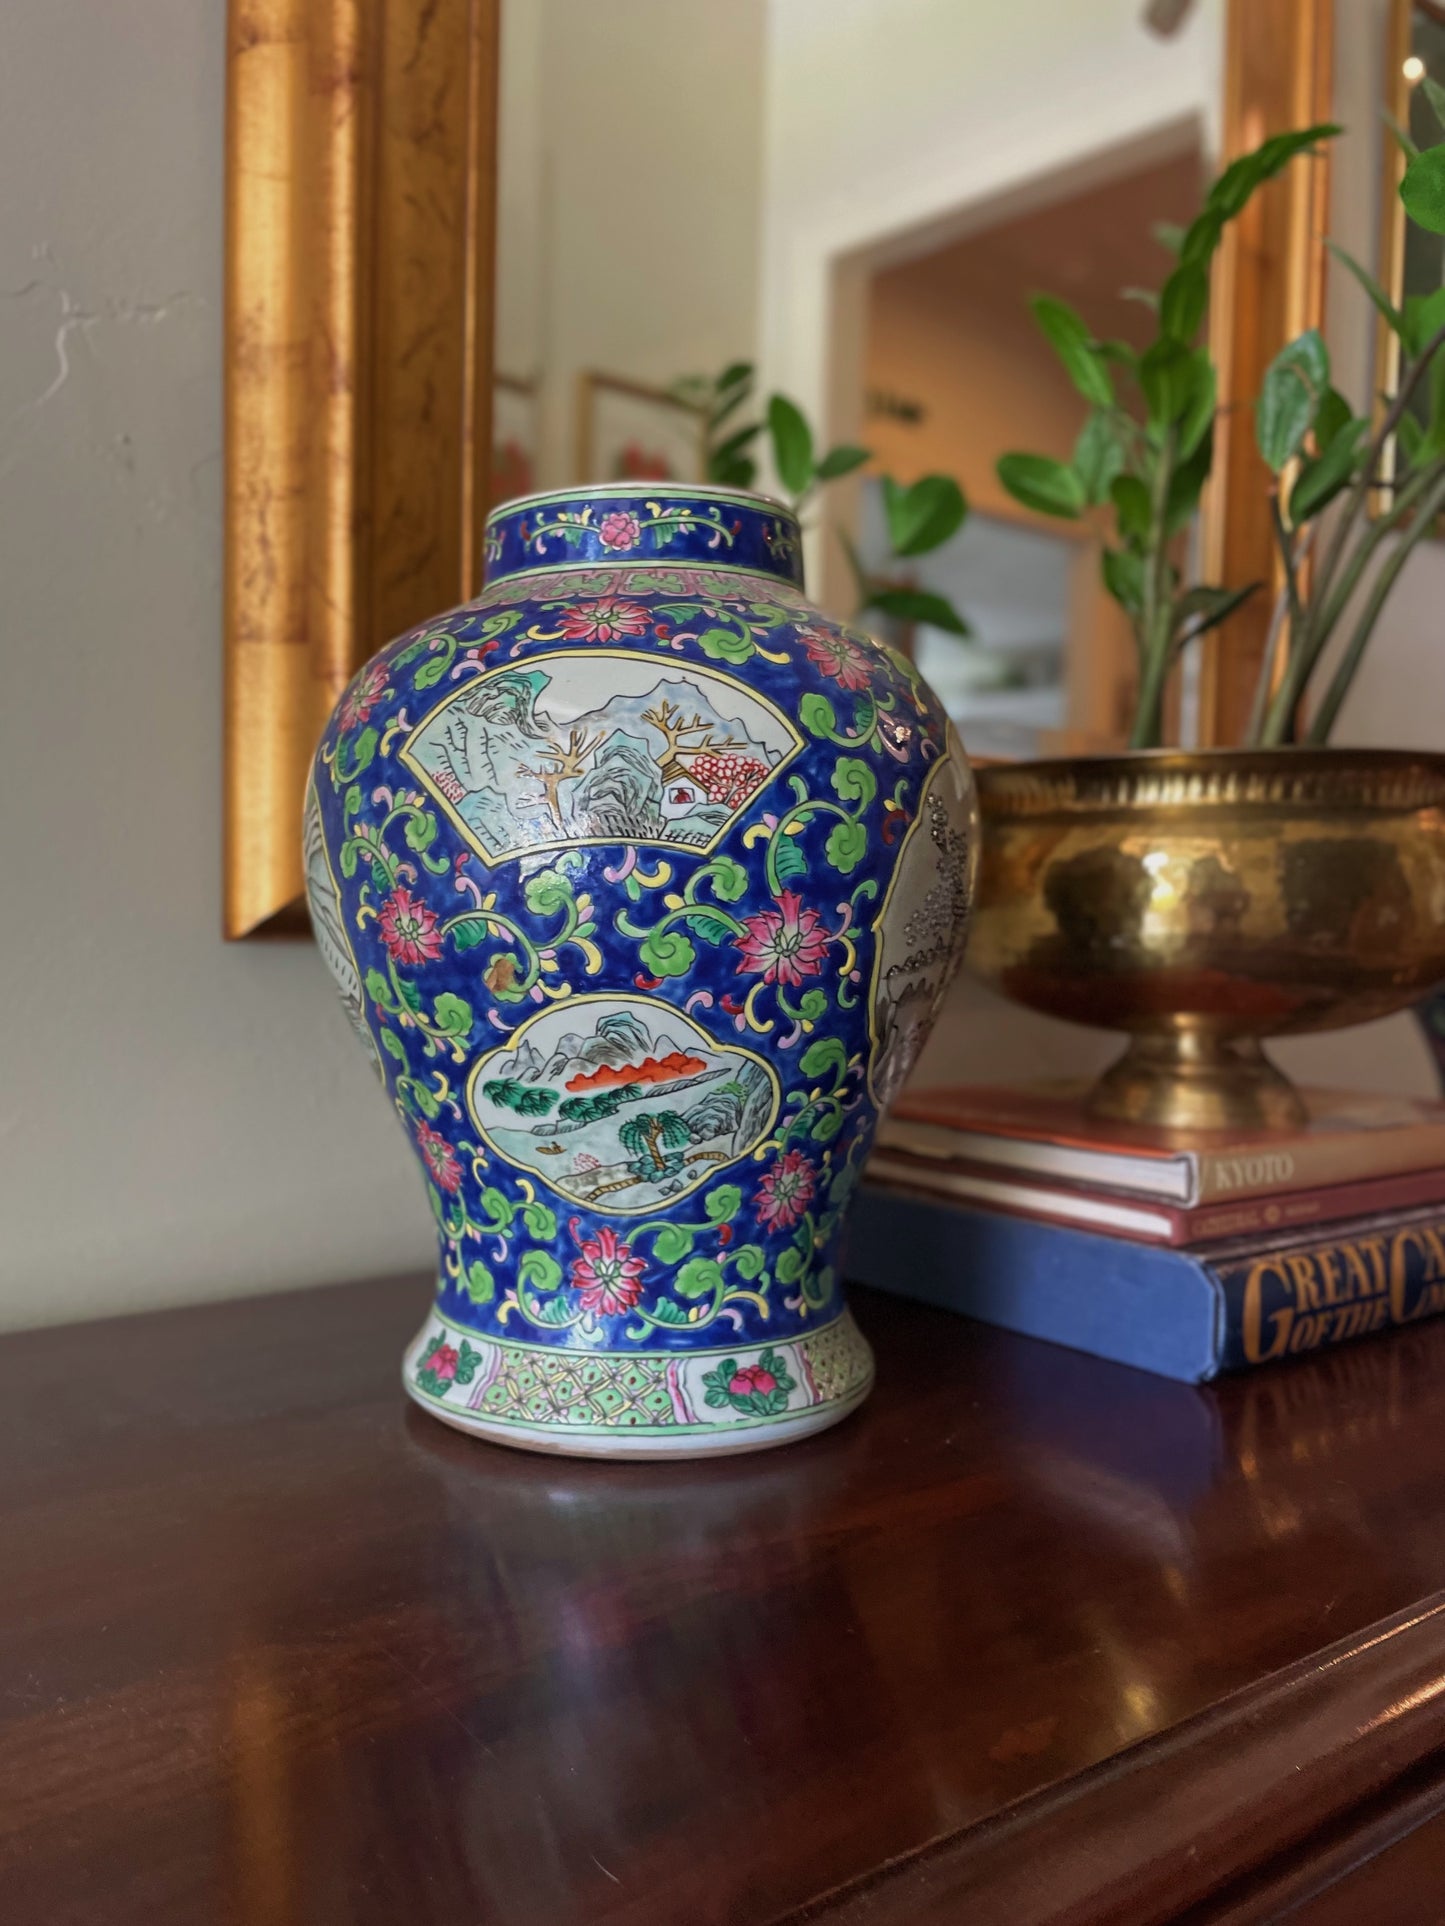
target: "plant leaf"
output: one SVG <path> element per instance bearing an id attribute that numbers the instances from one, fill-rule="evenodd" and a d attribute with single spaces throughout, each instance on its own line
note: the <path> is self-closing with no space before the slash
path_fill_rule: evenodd
<path id="1" fill-rule="evenodd" d="M 1082 482 L 1072 468 L 1054 458 L 1026 453 L 1006 453 L 996 462 L 996 472 L 1001 485 L 1021 504 L 1035 511 L 1067 519 L 1077 519 L 1087 504 Z"/>
<path id="2" fill-rule="evenodd" d="M 1425 295 L 1408 295 L 1403 305 L 1402 344 L 1409 356 L 1419 355 L 1445 324 L 1445 286 Z"/>
<path id="3" fill-rule="evenodd" d="M 1399 189 L 1400 197 L 1410 218 L 1419 226 L 1432 233 L 1445 235 L 1445 144 L 1422 151 L 1407 163 Z"/>
<path id="4" fill-rule="evenodd" d="M 757 463 L 753 458 L 745 454 L 725 456 L 715 452 L 708 462 L 708 479 L 722 485 L 741 488 L 750 488 L 756 479 Z"/>
<path id="5" fill-rule="evenodd" d="M 1181 265 L 1192 265 L 1206 267 L 1218 246 L 1223 230 L 1224 216 L 1207 205 L 1186 231 L 1179 255 Z"/>
<path id="6" fill-rule="evenodd" d="M 1212 466 L 1213 442 L 1212 427 L 1186 461 L 1181 462 L 1176 468 L 1169 484 L 1165 508 L 1165 530 L 1167 537 L 1176 534 L 1193 516 Z"/>
<path id="7" fill-rule="evenodd" d="M 1131 617 L 1137 617 L 1142 607 L 1144 571 L 1144 564 L 1140 557 L 1131 553 L 1105 547 L 1101 555 L 1101 573 L 1106 590 Z"/>
<path id="8" fill-rule="evenodd" d="M 1441 129 L 1445 132 L 1445 88 L 1432 76 L 1427 73 L 1422 76 L 1420 83 L 1421 88 Z"/>
<path id="9" fill-rule="evenodd" d="M 904 488 L 890 477 L 884 477 L 883 495 L 890 546 L 895 557 L 913 557 L 930 551 L 948 541 L 964 521 L 968 507 L 958 483 L 950 476 L 931 474 Z"/>
<path id="10" fill-rule="evenodd" d="M 1389 299 L 1383 288 L 1366 269 L 1345 250 L 1332 241 L 1326 241 L 1331 254 L 1353 275 L 1392 330 L 1398 334 L 1402 327 L 1402 316 Z"/>
<path id="11" fill-rule="evenodd" d="M 1429 413 L 1427 430 L 1420 447 L 1420 454 L 1427 459 L 1435 459 L 1445 452 L 1445 349 L 1434 354 L 1428 371 L 1429 394 Z"/>
<path id="12" fill-rule="evenodd" d="M 1066 303 L 1050 296 L 1035 296 L 1030 304 L 1038 324 L 1054 348 L 1077 390 L 1094 405 L 1110 405 L 1114 399 L 1112 379 L 1090 331 L 1080 315 Z"/>
<path id="13" fill-rule="evenodd" d="M 1120 475 L 1111 483 L 1110 494 L 1116 513 L 1120 534 L 1130 546 L 1146 544 L 1149 537 L 1152 513 L 1149 491 L 1141 479 L 1132 475 Z"/>
<path id="14" fill-rule="evenodd" d="M 1218 626 L 1261 586 L 1256 582 L 1239 589 L 1198 585 L 1188 590 L 1176 600 L 1173 612 L 1173 629 L 1176 637 L 1190 624 L 1190 640 Z"/>
<path id="15" fill-rule="evenodd" d="M 1314 426 L 1314 431 L 1317 449 L 1323 450 L 1352 418 L 1351 408 L 1343 396 L 1332 386 L 1326 392 L 1317 411 Z"/>
<path id="16" fill-rule="evenodd" d="M 967 638 L 973 631 L 945 596 L 921 589 L 883 587 L 877 588 L 870 596 L 864 607 L 904 621 L 921 623 Z"/>
<path id="17" fill-rule="evenodd" d="M 817 481 L 827 481 L 836 479 L 860 467 L 870 459 L 871 450 L 855 445 L 841 444 L 831 449 L 817 464 L 815 472 Z"/>
<path id="18" fill-rule="evenodd" d="M 1165 283 L 1160 299 L 1160 323 L 1163 333 L 1186 346 L 1193 342 L 1203 318 L 1208 298 L 1208 278 L 1202 266 L 1192 263 L 1178 267 Z"/>
<path id="19" fill-rule="evenodd" d="M 1217 401 L 1216 373 L 1206 349 L 1195 350 L 1194 383 L 1190 399 L 1180 420 L 1178 435 L 1180 456 L 1186 459 L 1193 456 L 1213 426 Z"/>
<path id="20" fill-rule="evenodd" d="M 1278 474 L 1300 449 L 1328 389 L 1330 371 L 1328 353 L 1318 330 L 1310 329 L 1283 347 L 1268 368 L 1255 410 L 1256 443 L 1263 458 L 1273 473 Z"/>
<path id="21" fill-rule="evenodd" d="M 796 405 L 781 394 L 773 394 L 768 405 L 768 425 L 773 447 L 774 463 L 785 487 L 792 495 L 800 495 L 807 489 L 814 477 L 813 437 L 809 425 Z"/>
<path id="22" fill-rule="evenodd" d="M 1269 137 L 1251 152 L 1240 157 L 1228 166 L 1212 186 L 1206 200 L 1206 206 L 1221 214 L 1226 221 L 1238 215 L 1257 187 L 1280 172 L 1295 156 L 1342 131 L 1337 123 L 1320 123 L 1307 128 L 1287 131 Z"/>
<path id="23" fill-rule="evenodd" d="M 1186 231 L 1184 227 L 1173 222 L 1160 221 L 1153 224 L 1151 232 L 1155 240 L 1178 257 L 1182 248 Z"/>
<path id="24" fill-rule="evenodd" d="M 1098 409 L 1090 414 L 1079 434 L 1073 451 L 1072 466 L 1079 479 L 1088 503 L 1099 503 L 1107 499 L 1110 485 L 1123 468 L 1125 459 L 1124 439 L 1118 424 L 1108 410 Z"/>
<path id="25" fill-rule="evenodd" d="M 1291 490 L 1288 503 L 1288 518 L 1291 526 L 1297 529 L 1329 504 L 1350 479 L 1355 469 L 1360 439 L 1368 425 L 1364 420 L 1348 419 L 1328 442 L 1320 456 L 1304 462 Z"/>
<path id="26" fill-rule="evenodd" d="M 1141 357 L 1138 373 L 1140 385 L 1147 404 L 1151 429 L 1161 432 L 1176 421 L 1187 411 L 1199 379 L 1198 367 L 1192 352 L 1178 342 L 1162 336 Z"/>
<path id="27" fill-rule="evenodd" d="M 763 424 L 759 421 L 754 421 L 737 430 L 714 449 L 714 458 L 739 454 L 746 450 L 754 439 L 761 433 Z"/>

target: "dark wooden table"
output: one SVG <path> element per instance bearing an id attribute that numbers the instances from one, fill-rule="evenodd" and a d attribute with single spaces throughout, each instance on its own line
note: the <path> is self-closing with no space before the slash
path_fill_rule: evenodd
<path id="1" fill-rule="evenodd" d="M 21 1336 L 0 1343 L 0 1922 L 21 1926 L 757 1926 L 786 1919 L 879 1926 L 1119 1920 L 1405 1922 L 1445 1917 L 1445 1321 L 1197 1391 L 861 1292 L 857 1308 L 879 1351 L 880 1389 L 864 1413 L 810 1444 L 724 1463 L 613 1467 L 514 1454 L 457 1436 L 403 1403 L 396 1363 L 428 1294 L 416 1280 L 355 1286 Z"/>

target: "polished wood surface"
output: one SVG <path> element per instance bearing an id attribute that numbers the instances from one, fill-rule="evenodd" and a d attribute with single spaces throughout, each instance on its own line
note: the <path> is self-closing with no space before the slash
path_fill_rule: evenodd
<path id="1" fill-rule="evenodd" d="M 708 1464 L 604 1466 L 516 1454 L 454 1435 L 402 1401 L 396 1361 L 429 1293 L 414 1280 L 353 1286 L 13 1337 L 0 1344 L 0 1912 L 7 1926 L 478 1926 L 758 1926 L 794 1918 L 873 1926 L 1081 1921 L 1426 1920 L 1445 1866 L 1445 1322 L 1195 1390 L 860 1291 L 856 1309 L 879 1354 L 878 1394 L 839 1430 L 774 1453 Z"/>

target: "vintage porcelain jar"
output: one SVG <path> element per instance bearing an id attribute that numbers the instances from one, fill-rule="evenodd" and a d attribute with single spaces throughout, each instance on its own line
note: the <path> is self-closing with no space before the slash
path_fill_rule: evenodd
<path id="1" fill-rule="evenodd" d="M 961 955 L 975 865 L 976 813 L 971 774 L 939 703 L 905 658 L 822 616 L 802 594 L 799 530 L 792 513 L 755 495 L 657 484 L 567 491 L 507 503 L 487 525 L 487 586 L 476 600 L 399 638 L 362 669 L 337 706 L 316 757 L 305 828 L 308 889 L 318 940 L 425 1170 L 441 1248 L 436 1307 L 404 1358 L 406 1390 L 438 1418 L 504 1443 L 598 1455 L 699 1454 L 783 1443 L 840 1419 L 867 1394 L 873 1364 L 840 1294 L 839 1232 L 880 1112 L 903 1083 Z"/>

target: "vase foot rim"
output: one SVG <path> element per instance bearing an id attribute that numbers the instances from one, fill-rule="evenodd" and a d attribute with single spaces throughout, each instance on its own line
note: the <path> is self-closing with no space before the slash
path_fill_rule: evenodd
<path id="1" fill-rule="evenodd" d="M 529 1345 L 459 1326 L 433 1310 L 404 1356 L 402 1376 L 405 1392 L 428 1414 L 457 1430 L 511 1447 L 567 1456 L 613 1459 L 701 1458 L 767 1449 L 802 1439 L 843 1420 L 865 1400 L 874 1382 L 873 1355 L 848 1310 L 825 1323 L 785 1337 L 740 1342 L 726 1350 L 744 1380 L 766 1372 L 762 1385 L 744 1383 L 741 1394 L 730 1398 L 718 1367 L 720 1352 L 585 1351 Z M 441 1342 L 447 1346 L 447 1378 L 425 1369 Z M 766 1400 L 787 1396 L 783 1408 L 768 1410 Z M 762 1410 L 748 1399 L 757 1390 L 765 1395 Z M 555 1416 L 546 1407 L 566 1401 Z"/>
<path id="2" fill-rule="evenodd" d="M 460 1410 L 447 1410 L 406 1382 L 407 1395 L 431 1417 L 461 1433 L 512 1449 L 549 1455 L 610 1461 L 696 1460 L 755 1453 L 795 1443 L 837 1425 L 859 1408 L 873 1389 L 872 1375 L 849 1397 L 800 1413 L 791 1422 L 675 1437 L 644 1432 L 619 1434 L 614 1438 L 600 1438 L 553 1429 L 476 1418 Z"/>

